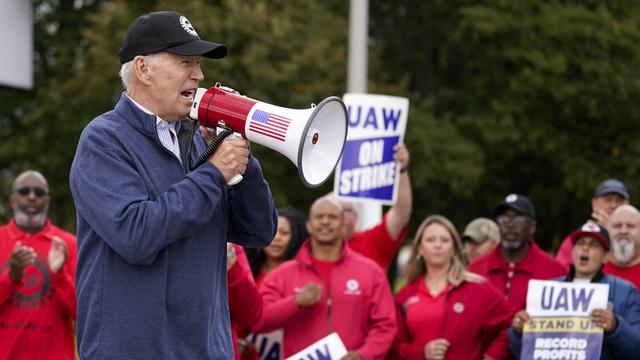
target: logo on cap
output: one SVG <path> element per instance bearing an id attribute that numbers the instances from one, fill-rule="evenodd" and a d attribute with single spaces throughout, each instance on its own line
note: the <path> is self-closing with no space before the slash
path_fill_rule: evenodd
<path id="1" fill-rule="evenodd" d="M 518 196 L 515 194 L 509 194 L 505 199 L 506 202 L 511 203 L 516 202 L 518 200 Z"/>
<path id="2" fill-rule="evenodd" d="M 583 225 L 581 230 L 583 231 L 594 232 L 600 232 L 600 228 L 597 224 L 590 222 L 587 223 Z"/>
<path id="3" fill-rule="evenodd" d="M 198 35 L 195 29 L 190 22 L 185 16 L 180 16 L 179 21 L 183 29 L 188 33 L 193 36 L 195 36 L 197 37 Z"/>

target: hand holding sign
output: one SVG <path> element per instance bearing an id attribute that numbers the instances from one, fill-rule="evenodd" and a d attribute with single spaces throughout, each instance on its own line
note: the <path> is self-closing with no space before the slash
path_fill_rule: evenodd
<path id="1" fill-rule="evenodd" d="M 594 309 L 591 314 L 591 319 L 596 326 L 602 327 L 605 333 L 610 333 L 614 331 L 617 326 L 617 322 L 615 317 L 612 311 L 604 309 Z"/>
<path id="2" fill-rule="evenodd" d="M 398 162 L 401 173 L 408 169 L 410 156 L 405 144 L 403 143 L 399 143 L 394 145 L 393 149 L 394 151 L 393 157 L 396 162 Z"/>
<path id="3" fill-rule="evenodd" d="M 530 320 L 530 317 L 526 310 L 522 310 L 518 312 L 517 312 L 514 318 L 512 323 L 512 327 L 516 333 L 521 334 L 525 323 Z"/>

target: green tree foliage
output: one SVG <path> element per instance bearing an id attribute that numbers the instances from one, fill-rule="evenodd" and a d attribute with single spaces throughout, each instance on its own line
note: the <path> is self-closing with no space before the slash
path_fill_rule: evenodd
<path id="1" fill-rule="evenodd" d="M 229 0 L 216 2 L 198 1 L 68 1 L 40 0 L 34 2 L 35 17 L 36 85 L 32 92 L 3 89 L 0 107 L 0 169 L 3 181 L 0 204 L 5 204 L 4 221 L 8 215 L 7 197 L 13 177 L 27 168 L 39 169 L 49 179 L 53 195 L 52 218 L 72 231 L 75 225 L 75 212 L 68 188 L 68 174 L 80 132 L 91 119 L 113 107 L 122 91 L 118 73 L 120 66 L 117 54 L 124 33 L 133 19 L 146 12 L 167 9 L 175 10 L 187 15 L 203 38 L 227 44 L 231 52 L 224 60 L 205 60 L 202 67 L 207 79 L 200 85 L 208 87 L 218 82 L 231 87 L 250 97 L 282 106 L 306 109 L 330 95 L 341 95 L 345 92 L 347 31 L 347 6 L 341 2 L 321 2 L 309 0 L 279 1 L 251 1 Z M 295 205 L 304 210 L 313 199 L 332 190 L 330 181 L 319 189 L 311 190 L 304 187 L 298 179 L 297 169 L 289 160 L 269 149 L 254 144 L 252 151 L 259 158 L 278 205 Z"/>
<path id="2" fill-rule="evenodd" d="M 430 212 L 439 212 L 452 217 L 461 226 L 473 217 L 490 215 L 493 208 L 503 196 L 511 192 L 527 193 L 538 207 L 538 241 L 548 246 L 585 221 L 590 212 L 590 199 L 598 182 L 608 177 L 618 177 L 629 186 L 632 194 L 638 194 L 640 186 L 637 182 L 640 121 L 635 99 L 640 96 L 638 4 L 631 1 L 609 2 L 587 1 L 503 1 L 483 2 L 417 1 L 373 2 L 373 33 L 384 61 L 379 63 L 373 78 L 383 82 L 401 78 L 407 83 L 412 102 L 425 103 L 424 112 L 410 114 L 408 143 L 426 143 L 420 151 L 451 145 L 457 152 L 442 150 L 441 163 L 451 163 L 454 173 L 443 176 L 437 174 L 416 191 L 419 205 L 416 219 Z M 414 156 L 414 167 L 424 164 L 425 172 L 437 170 L 429 167 L 434 158 Z M 473 152 L 475 157 L 471 165 L 460 166 L 462 148 Z M 441 127 L 451 127 L 454 136 L 443 138 Z"/>
<path id="3" fill-rule="evenodd" d="M 434 211 L 450 217 L 461 227 L 474 216 L 489 216 L 496 203 L 509 192 L 527 193 L 538 207 L 539 240 L 547 247 L 581 223 L 589 214 L 589 199 L 597 182 L 609 176 L 624 180 L 634 195 L 640 194 L 640 185 L 637 181 L 640 122 L 635 99 L 640 96 L 639 59 L 639 3 L 627 0 L 613 2 L 532 0 L 458 1 L 383 0 L 370 2 L 370 92 L 410 97 L 411 105 L 406 140 L 412 155 L 411 173 L 415 195 L 413 225 Z M 173 9 L 188 15 L 202 37 L 227 44 L 231 52 L 225 60 L 205 60 L 203 66 L 206 78 L 202 87 L 220 82 L 248 96 L 282 106 L 304 109 L 330 95 L 341 95 L 346 89 L 348 1 L 289 0 L 255 1 L 154 0 L 139 2 L 120 0 L 34 0 L 35 88 L 31 91 L 0 89 L 0 204 L 6 209 L 11 180 L 17 173 L 28 168 L 40 169 L 50 180 L 53 196 L 53 219 L 72 231 L 76 219 L 68 188 L 68 172 L 81 130 L 92 118 L 112 108 L 121 93 L 117 52 L 126 27 L 140 14 L 158 9 Z M 331 190 L 331 181 L 318 189 L 307 189 L 299 182 L 296 167 L 281 155 L 255 144 L 252 150 L 260 160 L 278 205 L 293 205 L 305 211 L 313 199 Z"/>

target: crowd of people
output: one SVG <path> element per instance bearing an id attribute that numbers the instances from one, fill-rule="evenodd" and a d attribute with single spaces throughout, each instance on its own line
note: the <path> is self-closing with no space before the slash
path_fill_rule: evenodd
<path id="1" fill-rule="evenodd" d="M 592 217 L 565 239 L 556 258 L 536 245 L 536 210 L 531 200 L 523 194 L 510 194 L 498 203 L 491 216 L 471 220 L 461 234 L 447 217 L 433 214 L 424 219 L 410 240 L 410 256 L 405 268 L 406 285 L 394 294 L 385 273 L 408 236 L 413 204 L 408 150 L 404 144 L 395 145 L 394 157 L 399 169 L 397 199 L 376 226 L 363 231 L 355 231 L 357 215 L 352 204 L 329 193 L 316 199 L 305 214 L 290 207 L 277 209 L 258 162 L 251 154 L 247 140 L 238 139 L 223 141 L 217 151 L 201 167 L 190 168 L 211 140 L 188 116 L 198 83 L 204 78 L 199 62 L 204 58 L 222 59 L 227 53 L 226 46 L 202 40 L 193 26 L 182 14 L 167 11 L 145 14 L 131 23 L 119 52 L 124 93 L 113 110 L 97 117 L 83 131 L 71 169 L 70 185 L 77 211 L 77 237 L 56 227 L 48 219 L 50 192 L 45 176 L 31 169 L 14 178 L 10 201 L 14 217 L 0 229 L 0 359 L 73 359 L 75 350 L 82 359 L 258 359 L 260 350 L 246 336 L 280 330 L 283 342 L 282 359 L 294 354 L 332 333 L 337 333 L 349 353 L 342 359 L 507 359 L 520 357 L 523 328 L 530 317 L 525 308 L 529 279 L 609 284 L 609 307 L 592 311 L 590 320 L 604 331 L 601 359 L 632 359 L 640 353 L 640 211 L 631 205 L 627 186 L 615 179 L 604 180 L 594 192 Z M 226 182 L 239 173 L 245 179 L 230 187 Z"/>

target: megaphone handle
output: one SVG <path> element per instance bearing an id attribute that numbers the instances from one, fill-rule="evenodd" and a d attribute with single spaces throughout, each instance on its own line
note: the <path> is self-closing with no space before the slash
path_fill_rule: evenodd
<path id="1" fill-rule="evenodd" d="M 191 167 L 190 170 L 194 170 L 205 162 L 213 155 L 217 148 L 224 139 L 228 136 L 232 135 L 234 133 L 230 130 L 224 130 L 223 132 L 219 132 L 213 140 L 207 147 L 205 150 Z"/>
<path id="2" fill-rule="evenodd" d="M 243 176 L 240 174 L 235 174 L 227 183 L 227 185 L 232 186 L 237 184 L 243 180 Z M 239 133 L 235 132 L 234 132 L 226 137 L 228 139 L 241 139 L 242 137 Z M 217 128 L 217 132 L 218 134 L 222 131 L 227 129 L 223 127 L 219 126 Z"/>

